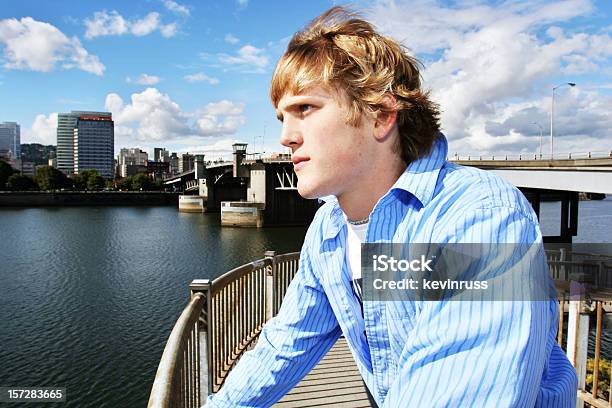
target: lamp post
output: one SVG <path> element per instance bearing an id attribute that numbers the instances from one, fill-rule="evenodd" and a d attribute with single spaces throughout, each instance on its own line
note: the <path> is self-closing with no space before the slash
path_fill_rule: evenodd
<path id="1" fill-rule="evenodd" d="M 539 158 L 542 159 L 542 143 L 543 131 L 543 127 L 537 122 L 533 122 L 531 123 L 538 126 L 540 130 L 539 147 Z"/>
<path id="2" fill-rule="evenodd" d="M 553 87 L 552 89 L 551 110 L 551 114 L 550 121 L 551 119 L 550 128 L 550 140 L 551 160 L 555 159 L 554 158 L 554 149 L 553 145 L 554 129 L 554 106 L 555 90 L 563 86 L 568 85 L 573 88 L 576 84 L 571 82 L 566 82 L 568 83 L 563 83 Z"/>

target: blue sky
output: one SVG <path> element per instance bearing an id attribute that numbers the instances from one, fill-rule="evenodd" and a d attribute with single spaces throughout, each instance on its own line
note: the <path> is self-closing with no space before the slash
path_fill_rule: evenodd
<path id="1" fill-rule="evenodd" d="M 22 142 L 55 143 L 55 113 L 73 110 L 112 110 L 116 127 L 116 150 L 122 147 L 140 147 L 150 152 L 154 146 L 164 146 L 174 151 L 205 152 L 210 159 L 229 153 L 232 141 L 244 141 L 268 152 L 282 150 L 278 142 L 280 128 L 268 99 L 268 85 L 275 62 L 282 53 L 292 33 L 334 4 L 330 1 L 309 1 L 290 6 L 281 1 L 193 1 L 151 0 L 127 2 L 3 0 L 0 15 L 0 121 L 18 121 L 22 127 Z M 539 123 L 548 134 L 551 87 L 570 80 L 579 86 L 557 90 L 555 118 L 557 152 L 612 150 L 612 40 L 612 4 L 607 1 L 574 0 L 558 1 L 468 1 L 400 0 L 351 3 L 387 34 L 401 41 L 425 62 L 424 82 L 443 109 L 442 124 L 451 144 L 450 153 L 471 154 L 533 152 L 539 147 Z"/>

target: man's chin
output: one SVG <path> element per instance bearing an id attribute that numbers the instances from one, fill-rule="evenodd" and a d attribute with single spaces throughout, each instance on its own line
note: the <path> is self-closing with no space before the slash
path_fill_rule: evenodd
<path id="1" fill-rule="evenodd" d="M 316 199 L 321 197 L 325 195 L 324 194 L 320 194 L 316 189 L 303 184 L 298 181 L 298 184 L 297 189 L 300 196 L 306 199 Z"/>

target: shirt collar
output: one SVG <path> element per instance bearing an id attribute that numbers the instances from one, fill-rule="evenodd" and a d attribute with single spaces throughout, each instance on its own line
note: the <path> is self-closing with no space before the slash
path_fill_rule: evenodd
<path id="1" fill-rule="evenodd" d="M 446 161 L 448 150 L 448 145 L 445 136 L 439 132 L 429 153 L 414 161 L 409 164 L 404 172 L 391 188 L 391 190 L 400 189 L 408 192 L 414 195 L 424 207 L 430 202 L 433 197 L 439 173 L 441 169 Z"/>

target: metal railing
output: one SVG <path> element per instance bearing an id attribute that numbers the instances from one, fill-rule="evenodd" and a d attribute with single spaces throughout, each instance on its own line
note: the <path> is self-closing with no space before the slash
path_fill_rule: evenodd
<path id="1" fill-rule="evenodd" d="M 475 154 L 463 155 L 456 153 L 448 158 L 451 161 L 504 161 L 541 160 L 545 161 L 556 160 L 567 160 L 590 159 L 599 159 L 612 158 L 612 150 L 610 151 L 575 152 L 563 153 L 555 153 L 554 155 L 533 153 L 525 153 L 510 155 L 506 154 L 490 155 Z"/>
<path id="2" fill-rule="evenodd" d="M 611 292 L 608 288 L 612 288 L 612 257 L 607 255 L 561 250 L 546 250 L 550 272 L 557 285 L 560 296 L 559 302 L 558 343 L 566 352 L 568 358 L 576 370 L 578 381 L 577 402 L 575 407 L 582 408 L 585 403 L 598 408 L 612 408 L 612 365 L 608 358 L 606 371 L 608 384 L 605 391 L 600 385 L 601 364 L 603 360 L 601 354 L 602 326 L 605 311 L 612 312 Z M 595 333 L 593 357 L 589 363 L 589 344 L 590 324 L 595 323 Z M 587 296 L 583 293 L 573 293 L 568 282 L 571 281 L 584 285 Z"/>
<path id="3" fill-rule="evenodd" d="M 213 280 L 194 280 L 190 285 L 191 299 L 174 326 L 162 355 L 147 407 L 200 407 L 209 394 L 217 392 L 223 384 L 227 376 L 245 351 L 253 345 L 265 323 L 279 311 L 285 293 L 298 268 L 299 253 L 277 255 L 272 251 L 267 251 L 264 259 L 240 266 Z M 601 353 L 602 323 L 605 310 L 612 312 L 611 294 L 604 291 L 598 292 L 597 286 L 612 287 L 612 257 L 583 253 L 547 250 L 548 263 L 553 279 L 562 281 L 575 280 L 589 286 L 590 299 L 567 297 L 570 285 L 556 282 L 560 295 L 558 341 L 577 371 L 578 379 L 577 406 L 582 406 L 585 402 L 596 407 L 612 407 L 612 388 L 607 387 L 607 396 L 601 385 L 600 371 L 602 362 Z M 589 325 L 591 319 L 595 319 L 596 334 L 594 356 L 591 368 L 588 363 Z M 595 259 L 574 261 L 566 260 L 572 256 Z M 608 381 L 612 382 L 612 364 L 606 362 L 610 367 Z"/>
<path id="4" fill-rule="evenodd" d="M 205 297 L 201 294 L 195 294 L 181 314 L 172 331 L 162 355 L 150 396 L 148 407 L 186 407 L 195 408 L 200 406 L 201 389 L 200 384 L 200 338 L 199 334 L 201 326 L 199 319 L 202 309 L 205 303 Z"/>
<path id="5" fill-rule="evenodd" d="M 190 284 L 191 300 L 177 321 L 162 355 L 147 407 L 198 407 L 205 402 L 206 396 L 219 390 L 231 370 L 245 351 L 254 344 L 265 323 L 277 313 L 288 286 L 298 269 L 299 253 L 276 255 L 274 251 L 266 251 L 265 258 L 238 267 L 213 280 L 195 280 Z"/>

